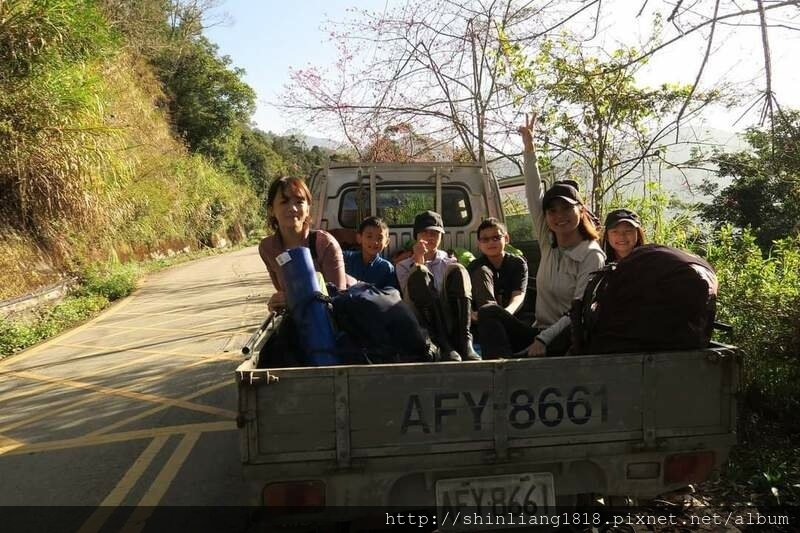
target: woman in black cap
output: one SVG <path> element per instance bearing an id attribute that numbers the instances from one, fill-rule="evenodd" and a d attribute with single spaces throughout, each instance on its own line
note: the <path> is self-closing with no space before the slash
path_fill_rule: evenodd
<path id="1" fill-rule="evenodd" d="M 605 220 L 603 237 L 601 244 L 609 262 L 617 262 L 627 256 L 635 248 L 645 244 L 645 237 L 640 218 L 634 211 L 626 209 L 617 209 L 609 212 Z"/>
<path id="2" fill-rule="evenodd" d="M 524 144 L 524 171 L 528 204 L 533 219 L 534 235 L 539 241 L 541 259 L 536 276 L 536 319 L 533 326 L 525 324 L 514 317 L 496 316 L 479 326 L 483 351 L 490 357 L 507 357 L 524 353 L 530 356 L 563 355 L 570 347 L 570 322 L 569 313 L 573 300 L 581 298 L 591 273 L 603 268 L 605 255 L 597 240 L 599 236 L 591 213 L 584 205 L 574 181 L 557 181 L 545 193 L 539 174 L 533 140 L 536 118 L 535 113 L 529 120 L 527 115 L 525 125 L 518 128 Z"/>

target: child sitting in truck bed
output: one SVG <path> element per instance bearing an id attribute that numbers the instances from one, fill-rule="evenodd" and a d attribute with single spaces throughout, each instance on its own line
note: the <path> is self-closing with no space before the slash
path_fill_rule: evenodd
<path id="1" fill-rule="evenodd" d="M 425 211 L 415 216 L 413 234 L 417 242 L 413 245 L 412 256 L 397 263 L 397 275 L 404 297 L 414 305 L 421 321 L 440 350 L 441 359 L 446 361 L 481 360 L 480 356 L 473 349 L 470 329 L 471 313 L 471 284 L 467 271 L 458 261 L 439 248 L 444 230 L 441 214 L 431 211 Z"/>
<path id="2" fill-rule="evenodd" d="M 491 217 L 483 220 L 478 228 L 478 244 L 482 256 L 470 263 L 468 268 L 471 278 L 474 310 L 473 317 L 477 320 L 478 338 L 488 338 L 497 334 L 496 327 L 505 327 L 503 319 L 497 319 L 498 315 L 511 319 L 521 307 L 525 297 L 528 279 L 528 267 L 525 258 L 505 253 L 505 247 L 510 239 L 505 225 L 496 218 Z M 490 357 L 495 354 L 486 354 Z"/>
<path id="3" fill-rule="evenodd" d="M 358 227 L 356 238 L 361 250 L 348 250 L 343 252 L 346 274 L 357 280 L 373 284 L 379 288 L 392 287 L 399 290 L 399 286 L 394 265 L 380 255 L 387 245 L 389 238 L 389 229 L 386 223 L 379 217 L 370 216 L 364 219 Z"/>
<path id="4" fill-rule="evenodd" d="M 636 248 L 646 244 L 645 237 L 640 218 L 634 211 L 627 209 L 615 209 L 607 214 L 604 225 L 604 231 L 601 241 L 601 245 L 607 257 L 607 262 L 617 262 L 630 254 Z"/>

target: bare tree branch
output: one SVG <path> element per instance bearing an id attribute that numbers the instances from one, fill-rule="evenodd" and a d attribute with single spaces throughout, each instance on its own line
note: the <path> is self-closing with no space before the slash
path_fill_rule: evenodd
<path id="1" fill-rule="evenodd" d="M 720 0 L 716 0 L 714 10 L 713 19 L 705 53 L 693 84 L 676 117 L 676 127 L 675 131 L 677 143 L 680 130 L 680 121 L 686 109 L 693 97 L 709 58 L 712 47 L 717 18 L 720 2 Z"/>

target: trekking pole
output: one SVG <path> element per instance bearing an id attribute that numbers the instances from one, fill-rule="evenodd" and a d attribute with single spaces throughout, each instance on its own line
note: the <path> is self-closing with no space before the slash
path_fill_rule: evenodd
<path id="1" fill-rule="evenodd" d="M 242 347 L 241 352 L 243 355 L 248 356 L 253 352 L 259 338 L 262 335 L 274 318 L 274 313 L 269 313 L 267 317 L 256 332 L 252 335 L 245 345 Z"/>

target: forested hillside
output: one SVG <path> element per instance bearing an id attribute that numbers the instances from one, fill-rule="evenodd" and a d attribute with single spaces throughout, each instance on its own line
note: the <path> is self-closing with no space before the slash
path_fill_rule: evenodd
<path id="1" fill-rule="evenodd" d="M 243 239 L 249 231 L 263 228 L 261 199 L 271 177 L 287 173 L 303 173 L 326 156 L 319 148 L 308 149 L 296 138 L 282 138 L 254 129 L 249 122 L 255 107 L 255 92 L 242 81 L 242 73 L 202 35 L 202 9 L 195 3 L 110 0 L 15 0 L 0 2 L 0 269 L 3 273 L 0 300 L 22 295 L 58 279 L 64 274 L 84 271 L 94 263 L 140 259 L 152 254 Z"/>

